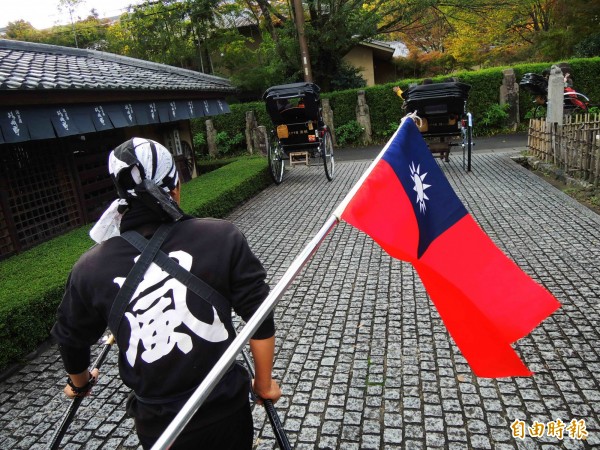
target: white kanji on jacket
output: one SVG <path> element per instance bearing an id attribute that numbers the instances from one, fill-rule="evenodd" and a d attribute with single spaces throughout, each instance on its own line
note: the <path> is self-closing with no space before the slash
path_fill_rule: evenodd
<path id="1" fill-rule="evenodd" d="M 169 275 L 153 262 L 146 272 L 142 281 L 137 288 L 130 303 L 134 303 L 132 311 L 124 313 L 132 329 L 126 356 L 128 363 L 134 367 L 140 342 L 143 348 L 141 356 L 142 360 L 148 363 L 154 362 L 169 354 L 176 345 L 181 352 L 188 354 L 192 350 L 193 344 L 189 334 L 174 330 L 184 323 L 189 330 L 201 338 L 211 342 L 220 342 L 228 339 L 228 333 L 213 306 L 213 320 L 211 324 L 198 320 L 189 310 L 186 303 L 187 287 L 173 277 L 162 283 Z M 174 259 L 185 269 L 189 271 L 192 265 L 192 256 L 184 251 L 175 251 L 168 254 Z M 125 281 L 125 277 L 116 277 L 113 281 L 121 287 Z"/>

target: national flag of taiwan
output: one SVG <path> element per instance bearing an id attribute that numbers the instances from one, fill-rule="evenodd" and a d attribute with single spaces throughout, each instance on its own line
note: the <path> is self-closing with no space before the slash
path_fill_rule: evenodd
<path id="1" fill-rule="evenodd" d="M 391 256 L 412 263 L 452 337 L 477 376 L 486 377 L 527 376 L 532 374 L 511 347 L 512 343 L 523 337 L 560 306 L 559 302 L 546 290 L 530 278 L 498 248 L 472 218 L 451 187 L 425 143 L 412 119 L 406 119 L 388 145 L 386 150 L 363 181 L 356 186 L 354 195 L 336 211 L 336 216 L 368 234 Z"/>

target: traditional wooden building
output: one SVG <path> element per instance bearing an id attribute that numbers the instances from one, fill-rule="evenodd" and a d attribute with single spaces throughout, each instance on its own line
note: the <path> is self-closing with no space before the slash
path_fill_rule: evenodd
<path id="1" fill-rule="evenodd" d="M 345 62 L 359 70 L 359 74 L 365 79 L 367 86 L 372 86 L 392 82 L 397 80 L 397 73 L 393 58 L 397 48 L 391 43 L 383 41 L 368 40 L 360 42 L 356 45 L 342 58 Z"/>
<path id="2" fill-rule="evenodd" d="M 151 138 L 165 145 L 174 155 L 184 182 L 196 175 L 189 119 L 230 112 L 224 96 L 235 91 L 229 80 L 192 71 L 102 52 L 6 40 L 0 40 L 0 259 L 18 252 L 98 218 L 104 207 L 115 195 L 112 183 L 107 173 L 108 152 L 129 138 L 137 136 Z"/>

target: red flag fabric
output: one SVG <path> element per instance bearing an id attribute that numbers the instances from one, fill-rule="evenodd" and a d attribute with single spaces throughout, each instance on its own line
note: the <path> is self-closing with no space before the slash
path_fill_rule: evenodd
<path id="1" fill-rule="evenodd" d="M 560 306 L 559 302 L 546 290 L 527 275 L 498 248 L 467 212 L 433 157 L 412 119 L 406 119 L 388 145 L 386 150 L 346 204 L 341 206 L 336 215 L 369 235 L 392 257 L 412 263 L 453 339 L 476 375 L 482 377 L 527 376 L 531 374 L 510 345 L 527 334 Z"/>

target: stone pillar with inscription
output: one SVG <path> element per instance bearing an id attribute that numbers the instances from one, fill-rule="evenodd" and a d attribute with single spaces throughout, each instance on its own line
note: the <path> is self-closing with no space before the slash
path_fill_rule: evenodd
<path id="1" fill-rule="evenodd" d="M 519 116 L 519 86 L 516 80 L 514 69 L 510 68 L 503 70 L 503 81 L 500 90 L 500 105 L 509 104 L 508 112 L 509 116 L 508 121 L 508 126 L 515 132 L 520 121 Z"/>
<path id="2" fill-rule="evenodd" d="M 258 125 L 255 114 L 254 110 L 250 110 L 245 112 L 246 123 L 245 134 L 247 150 L 249 154 L 253 154 L 256 149 L 257 151 L 258 145 L 256 134 L 256 129 Z"/>
<path id="3" fill-rule="evenodd" d="M 334 124 L 333 113 L 332 109 L 330 105 L 330 100 L 325 98 L 321 99 L 322 107 L 322 111 L 323 119 L 325 124 L 328 128 L 330 130 L 334 146 L 338 145 L 337 144 L 334 128 Z"/>
<path id="4" fill-rule="evenodd" d="M 217 133 L 213 123 L 212 118 L 205 121 L 206 126 L 207 138 L 208 151 L 210 156 L 215 156 L 218 154 L 218 150 L 216 142 L 216 137 Z"/>
<path id="5" fill-rule="evenodd" d="M 363 129 L 362 142 L 363 145 L 367 145 L 371 144 L 372 140 L 372 135 L 370 114 L 369 107 L 366 102 L 365 93 L 364 89 L 357 92 L 358 96 L 356 110 L 356 119 L 359 124 Z"/>
<path id="6" fill-rule="evenodd" d="M 254 131 L 254 137 L 256 142 L 257 148 L 263 156 L 267 156 L 267 147 L 269 143 L 268 136 L 267 128 L 261 125 L 256 127 Z"/>
<path id="7" fill-rule="evenodd" d="M 562 125 L 563 121 L 564 97 L 564 77 L 561 69 L 558 65 L 553 65 L 551 71 L 548 82 L 547 113 L 547 122 Z"/>

